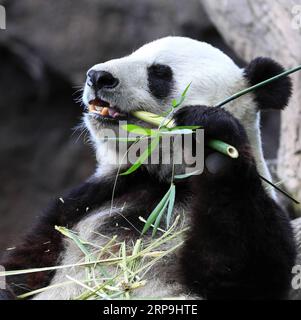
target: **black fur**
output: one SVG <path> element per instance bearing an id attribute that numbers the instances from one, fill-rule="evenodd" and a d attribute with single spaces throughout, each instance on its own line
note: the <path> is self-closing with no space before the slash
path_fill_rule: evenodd
<path id="1" fill-rule="evenodd" d="M 290 97 L 292 92 L 292 85 L 291 81 L 289 77 L 283 77 L 273 82 L 258 89 L 256 89 L 255 94 L 257 105 L 260 110 L 269 109 L 284 109 L 288 103 Z M 269 58 L 258 57 L 252 61 L 245 69 L 245 76 L 248 80 L 251 86 L 252 86 L 274 76 L 283 72 L 284 70 L 282 66 L 273 60 Z"/>
<path id="2" fill-rule="evenodd" d="M 15 295 L 14 294 L 11 290 L 7 289 L 4 290 L 4 289 L 1 290 L 0 288 L 0 300 L 13 300 L 15 299 Z"/>
<path id="3" fill-rule="evenodd" d="M 231 166 L 217 175 L 212 174 L 207 171 L 193 179 L 193 191 L 198 194 L 194 201 L 190 227 L 181 257 L 181 270 L 183 277 L 183 282 L 188 289 L 208 299 L 285 299 L 290 286 L 291 272 L 295 259 L 295 245 L 292 229 L 288 218 L 278 205 L 269 197 L 261 183 L 244 129 L 236 119 L 224 110 L 198 106 L 192 106 L 180 110 L 176 116 L 177 125 L 202 125 L 205 130 L 205 142 L 212 138 L 219 139 L 231 144 L 237 148 L 240 155 L 238 159 L 232 160 Z M 205 156 L 211 155 L 212 150 L 206 149 Z"/>
<path id="4" fill-rule="evenodd" d="M 163 99 L 168 97 L 172 88 L 173 82 L 173 74 L 172 70 L 169 66 L 165 65 L 158 64 L 154 64 L 147 68 L 148 76 L 148 84 L 150 92 L 158 99 Z"/>

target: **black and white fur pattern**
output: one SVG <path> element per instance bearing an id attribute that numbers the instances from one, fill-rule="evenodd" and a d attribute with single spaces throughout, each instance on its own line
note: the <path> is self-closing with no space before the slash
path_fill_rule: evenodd
<path id="1" fill-rule="evenodd" d="M 267 57 L 255 59 L 244 70 L 237 67 L 229 57 L 208 44 L 186 38 L 168 37 L 147 44 L 129 56 L 96 65 L 91 69 L 109 72 L 120 81 L 115 89 L 104 89 L 97 92 L 86 83 L 83 100 L 86 107 L 96 95 L 127 114 L 138 109 L 154 112 L 159 114 L 170 108 L 172 99 L 177 98 L 191 81 L 191 86 L 184 106 L 174 115 L 177 125 L 202 125 L 205 130 L 205 139 L 216 138 L 234 145 L 240 153 L 239 159 L 230 161 L 217 154 L 226 164 L 219 172 L 212 174 L 206 168 L 203 174 L 177 183 L 176 212 L 185 211 L 186 221 L 190 228 L 185 237 L 185 244 L 178 252 L 160 263 L 149 273 L 147 284 L 135 293 L 140 297 L 175 297 L 215 299 L 283 299 L 287 297 L 291 272 L 295 257 L 295 246 L 289 220 L 278 205 L 274 193 L 266 190 L 257 173 L 271 179 L 262 152 L 259 122 L 260 110 L 270 108 L 283 109 L 287 103 L 291 92 L 290 80 L 286 78 L 277 81 L 253 94 L 246 95 L 228 104 L 224 110 L 210 107 L 227 97 L 251 85 L 268 78 L 282 71 L 282 67 Z M 54 225 L 66 226 L 77 232 L 81 238 L 102 245 L 102 240 L 94 231 L 110 237 L 116 234 L 120 240 L 134 240 L 141 236 L 138 231 L 143 227 L 138 217 L 143 216 L 147 217 L 168 189 L 171 170 L 168 166 L 155 170 L 144 166 L 132 175 L 120 177 L 116 186 L 113 211 L 111 211 L 111 197 L 118 164 L 112 164 L 113 150 L 100 139 L 100 132 L 105 126 L 117 130 L 118 123 L 103 120 L 86 113 L 83 118 L 95 147 L 98 164 L 95 174 L 86 182 L 63 197 L 63 201 L 57 200 L 47 209 L 23 243 L 2 262 L 10 270 L 78 263 L 83 256 L 77 247 L 54 230 Z M 48 285 L 66 281 L 66 275 L 81 280 L 83 269 L 74 268 L 7 278 L 11 288 L 1 292 L 0 298 L 7 298 Z M 33 299 L 72 299 L 82 292 L 83 288 L 76 283 L 62 288 L 58 287 L 36 295 Z M 206 160 L 216 154 L 206 148 Z M 128 115 L 128 121 L 135 124 L 140 122 Z"/>

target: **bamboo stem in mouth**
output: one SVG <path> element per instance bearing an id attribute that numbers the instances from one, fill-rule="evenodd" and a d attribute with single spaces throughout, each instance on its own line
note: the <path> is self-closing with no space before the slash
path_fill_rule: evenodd
<path id="1" fill-rule="evenodd" d="M 174 120 L 166 119 L 161 116 L 155 114 L 150 112 L 144 111 L 135 111 L 131 114 L 135 117 L 150 124 L 160 127 L 158 126 L 162 125 L 160 126 L 165 126 L 169 128 L 173 128 L 175 125 L 175 124 Z"/>

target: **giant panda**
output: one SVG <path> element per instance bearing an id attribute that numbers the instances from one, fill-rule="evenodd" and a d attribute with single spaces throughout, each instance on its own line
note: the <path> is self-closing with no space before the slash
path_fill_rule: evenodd
<path id="1" fill-rule="evenodd" d="M 74 264 L 83 259 L 83 255 L 76 245 L 55 230 L 54 225 L 65 226 L 75 231 L 82 239 L 102 245 L 103 241 L 95 232 L 110 237 L 117 235 L 120 240 L 134 241 L 140 237 L 143 224 L 137 217 L 147 217 L 170 187 L 171 166 L 143 166 L 131 175 L 119 176 L 116 187 L 114 183 L 118 165 L 112 161 L 115 152 L 101 137 L 102 130 L 109 127 L 117 132 L 119 122 L 126 119 L 129 123 L 142 124 L 130 114 L 136 110 L 144 110 L 160 114 L 165 112 L 190 82 L 191 84 L 184 103 L 173 116 L 177 125 L 203 125 L 206 140 L 213 138 L 220 139 L 236 147 L 240 155 L 238 159 L 222 161 L 221 169 L 214 173 L 206 166 L 203 173 L 177 182 L 176 212 L 184 212 L 188 230 L 183 238 L 173 240 L 185 242 L 176 252 L 159 262 L 149 271 L 146 284 L 135 292 L 134 297 L 183 297 L 187 299 L 286 299 L 290 286 L 291 272 L 295 259 L 295 243 L 289 219 L 278 204 L 277 198 L 273 191 L 267 189 L 258 174 L 271 179 L 263 154 L 260 130 L 260 111 L 267 109 L 282 109 L 287 105 L 291 92 L 290 78 L 283 78 L 229 103 L 223 108 L 212 108 L 216 103 L 237 92 L 283 71 L 279 64 L 268 58 L 257 58 L 244 68 L 238 67 L 231 59 L 218 49 L 206 43 L 183 37 L 166 37 L 147 44 L 128 56 L 95 65 L 88 71 L 82 99 L 85 109 L 82 123 L 89 131 L 91 141 L 96 151 L 97 167 L 94 174 L 85 182 L 51 204 L 39 217 L 31 231 L 19 246 L 1 262 L 7 270 Z M 82 267 L 7 277 L 9 287 L 1 292 L 1 299 L 12 299 L 22 293 L 66 281 L 66 274 L 81 280 L 84 272 Z M 32 299 L 72 299 L 78 296 L 84 288 L 74 282 L 62 288 L 58 286 L 35 295 Z M 109 114 L 103 115 L 88 112 L 88 107 L 92 100 L 100 107 L 109 107 Z M 215 153 L 205 147 L 205 159 Z M 113 210 L 111 210 L 111 199 L 113 187 L 115 196 Z M 147 233 L 144 238 L 152 237 Z"/>

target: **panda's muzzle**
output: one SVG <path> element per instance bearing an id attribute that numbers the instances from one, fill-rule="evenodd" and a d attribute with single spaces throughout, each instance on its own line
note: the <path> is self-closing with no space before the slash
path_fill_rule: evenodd
<path id="1" fill-rule="evenodd" d="M 109 102 L 105 101 L 98 97 L 102 91 L 108 91 L 112 90 L 118 86 L 119 80 L 110 73 L 106 71 L 98 71 L 91 69 L 88 73 L 87 85 L 93 89 L 95 93 L 96 98 L 90 101 L 89 100 L 89 105 L 88 109 L 89 113 L 100 116 L 102 118 L 114 120 L 120 120 L 126 118 L 126 114 L 121 112 L 116 106 L 112 106 Z"/>

